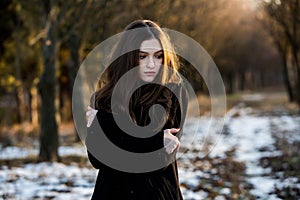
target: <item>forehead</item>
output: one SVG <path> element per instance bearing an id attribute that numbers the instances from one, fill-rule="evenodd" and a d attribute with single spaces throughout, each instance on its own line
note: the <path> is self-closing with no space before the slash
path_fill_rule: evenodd
<path id="1" fill-rule="evenodd" d="M 150 40 L 146 40 L 142 42 L 140 47 L 140 51 L 147 52 L 156 52 L 162 50 L 162 48 L 160 42 L 156 39 L 148 39 Z"/>

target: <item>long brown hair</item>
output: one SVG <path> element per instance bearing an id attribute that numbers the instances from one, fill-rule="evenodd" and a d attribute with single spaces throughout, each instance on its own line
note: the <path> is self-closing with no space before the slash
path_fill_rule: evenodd
<path id="1" fill-rule="evenodd" d="M 126 27 L 124 32 L 123 32 L 119 41 L 115 47 L 111 56 L 112 61 L 105 71 L 105 75 L 100 78 L 98 84 L 99 88 L 95 95 L 95 109 L 103 109 L 107 111 L 111 111 L 111 98 L 114 88 L 121 77 L 130 70 L 135 67 L 139 66 L 139 52 L 141 44 L 143 41 L 155 38 L 160 42 L 163 50 L 163 62 L 159 73 L 156 77 L 156 81 L 160 84 L 150 84 L 143 87 L 143 91 L 148 91 L 143 93 L 139 87 L 134 93 L 136 98 L 132 98 L 130 102 L 129 109 L 130 115 L 133 116 L 133 110 L 137 104 L 151 105 L 158 100 L 161 96 L 169 96 L 166 93 L 167 90 L 162 90 L 167 83 L 180 83 L 181 79 L 178 73 L 179 61 L 172 46 L 168 36 L 155 22 L 148 20 L 135 20 Z M 122 92 L 119 97 L 121 101 L 127 97 L 128 93 L 127 90 L 139 81 L 138 74 L 128 80 L 127 84 L 121 84 Z"/>

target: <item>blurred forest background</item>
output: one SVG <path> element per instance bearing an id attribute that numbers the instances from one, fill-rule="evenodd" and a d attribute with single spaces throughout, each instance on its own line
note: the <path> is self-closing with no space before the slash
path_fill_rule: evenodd
<path id="1" fill-rule="evenodd" d="M 40 161 L 60 161 L 58 150 L 59 146 L 65 143 L 64 134 L 71 135 L 70 141 L 75 142 L 79 140 L 73 124 L 72 113 L 72 89 L 76 75 L 81 63 L 90 51 L 97 45 L 109 37 L 122 31 L 128 23 L 136 19 L 150 19 L 156 21 L 163 27 L 184 33 L 195 40 L 204 47 L 217 65 L 222 76 L 228 96 L 228 110 L 241 100 L 241 94 L 263 94 L 269 97 L 264 106 L 270 106 L 271 111 L 276 106 L 282 106 L 294 113 L 299 112 L 300 106 L 300 0 L 197 0 L 193 1 L 177 0 L 146 0 L 142 1 L 98 0 L 25 0 L 0 0 L 0 6 L 0 141 L 1 147 L 30 144 L 37 142 L 40 149 L 36 159 Z M 191 69 L 180 69 L 183 73 L 187 75 L 192 82 L 199 83 L 201 78 Z M 197 84 L 195 88 L 201 98 L 205 98 L 207 91 L 204 84 Z"/>

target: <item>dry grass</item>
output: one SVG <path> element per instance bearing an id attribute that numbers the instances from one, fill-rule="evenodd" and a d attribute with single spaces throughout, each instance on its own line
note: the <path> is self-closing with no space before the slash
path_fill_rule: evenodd
<path id="1" fill-rule="evenodd" d="M 288 98 L 286 92 L 281 89 L 274 90 L 266 89 L 267 90 L 257 92 L 253 92 L 249 91 L 245 92 L 241 92 L 226 96 L 226 106 L 227 111 L 237 105 L 241 104 L 245 107 L 250 107 L 260 112 L 265 113 L 277 111 L 279 112 L 283 111 L 291 113 L 298 113 L 299 109 L 295 103 L 288 102 Z M 189 106 L 188 111 L 191 116 L 195 116 L 199 115 L 197 111 L 199 107 L 200 115 L 204 115 L 210 114 L 211 110 L 211 100 L 210 96 L 202 94 L 198 94 L 198 101 L 194 99 L 189 101 Z"/>

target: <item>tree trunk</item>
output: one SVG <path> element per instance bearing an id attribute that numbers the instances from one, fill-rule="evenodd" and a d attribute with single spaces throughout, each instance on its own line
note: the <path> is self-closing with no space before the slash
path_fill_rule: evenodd
<path id="1" fill-rule="evenodd" d="M 288 31 L 286 31 L 287 38 L 289 39 L 291 47 L 292 55 L 293 59 L 295 63 L 296 71 L 297 75 L 296 76 L 296 80 L 295 95 L 296 95 L 295 99 L 297 104 L 298 104 L 299 111 L 300 113 L 300 72 L 299 53 L 299 31 L 299 16 L 300 12 L 299 9 L 300 5 L 300 1 L 298 0 L 294 1 L 290 1 L 291 5 L 290 4 L 291 9 L 290 11 L 293 18 L 293 20 L 291 20 L 291 33 Z"/>
<path id="2" fill-rule="evenodd" d="M 43 42 L 43 54 L 44 70 L 42 75 L 38 86 L 41 99 L 41 111 L 40 144 L 40 150 L 38 160 L 41 161 L 59 161 L 58 148 L 59 144 L 58 139 L 58 128 L 55 115 L 56 113 L 55 104 L 56 86 L 57 82 L 56 77 L 56 63 L 55 63 L 57 55 L 57 38 L 56 34 L 57 24 L 57 15 L 56 11 L 55 2 L 51 1 L 54 5 L 46 4 L 45 10 L 49 11 L 46 24 L 46 36 Z"/>
<path id="3" fill-rule="evenodd" d="M 240 71 L 240 77 L 239 75 L 240 79 L 239 90 L 242 91 L 244 91 L 245 87 L 245 72 L 244 71 Z"/>
<path id="4" fill-rule="evenodd" d="M 296 40 L 295 38 L 295 42 L 293 44 L 291 40 L 292 45 L 291 43 L 292 49 L 292 54 L 295 65 L 297 75 L 295 76 L 296 78 L 296 85 L 295 89 L 296 101 L 297 105 L 298 103 L 299 113 L 300 111 L 300 67 L 299 60 L 298 56 L 299 52 L 298 44 L 296 44 Z M 296 34 L 295 37 L 296 38 Z"/>
<path id="5" fill-rule="evenodd" d="M 233 77 L 233 72 L 229 72 L 227 75 L 228 84 L 228 88 L 227 93 L 229 94 L 233 94 L 234 90 L 233 88 L 234 86 L 233 79 L 234 75 Z"/>
<path id="6" fill-rule="evenodd" d="M 16 102 L 16 121 L 19 125 L 22 121 L 21 112 L 21 101 L 18 94 L 18 90 L 17 87 L 14 93 L 14 95 Z"/>
<path id="7" fill-rule="evenodd" d="M 32 103 L 33 97 L 32 99 L 31 89 L 29 89 L 28 94 L 28 102 L 29 100 L 28 105 L 28 114 L 29 122 L 33 123 L 31 122 L 33 122 L 32 111 Z"/>
<path id="8" fill-rule="evenodd" d="M 265 88 L 266 87 L 265 78 L 265 73 L 263 69 L 262 70 L 262 71 L 256 73 L 259 73 L 260 77 L 260 80 L 258 84 L 258 87 Z"/>
<path id="9" fill-rule="evenodd" d="M 20 22 L 18 18 L 16 29 L 15 40 L 16 45 L 15 60 L 15 79 L 16 77 L 15 86 L 15 95 L 17 106 L 17 123 L 22 123 L 22 122 L 24 119 L 25 110 L 24 99 L 24 95 L 22 86 L 21 73 L 21 57 L 20 46 L 21 40 L 19 35 L 20 29 Z"/>
<path id="10" fill-rule="evenodd" d="M 282 63 L 283 69 L 282 67 L 283 73 L 283 78 L 284 84 L 286 88 L 288 94 L 289 102 L 293 102 L 294 100 L 294 96 L 293 91 L 289 78 L 288 72 L 288 68 L 286 54 L 287 53 L 281 52 L 282 58 Z"/>
<path id="11" fill-rule="evenodd" d="M 300 113 L 300 67 L 298 64 L 297 66 L 297 77 L 298 75 L 297 79 L 296 94 L 297 92 L 296 96 L 297 95 L 296 99 L 298 107 L 299 115 Z"/>
<path id="12" fill-rule="evenodd" d="M 70 82 L 70 86 L 71 90 L 70 91 L 70 96 L 72 100 L 73 88 L 73 87 L 80 65 L 80 58 L 79 53 L 81 42 L 80 38 L 77 33 L 73 33 L 70 38 L 69 43 L 71 53 L 71 57 L 72 61 L 68 67 L 68 70 Z M 79 104 L 75 106 L 83 112 L 81 113 L 85 113 L 85 108 L 82 107 L 83 103 L 83 99 L 78 99 L 75 101 Z M 75 141 L 78 142 L 80 141 L 80 138 L 78 133 L 79 129 L 78 131 L 74 125 Z M 79 90 L 81 89 L 77 88 L 77 93 L 81 91 Z M 82 97 L 83 97 L 83 95 L 79 95 Z"/>

